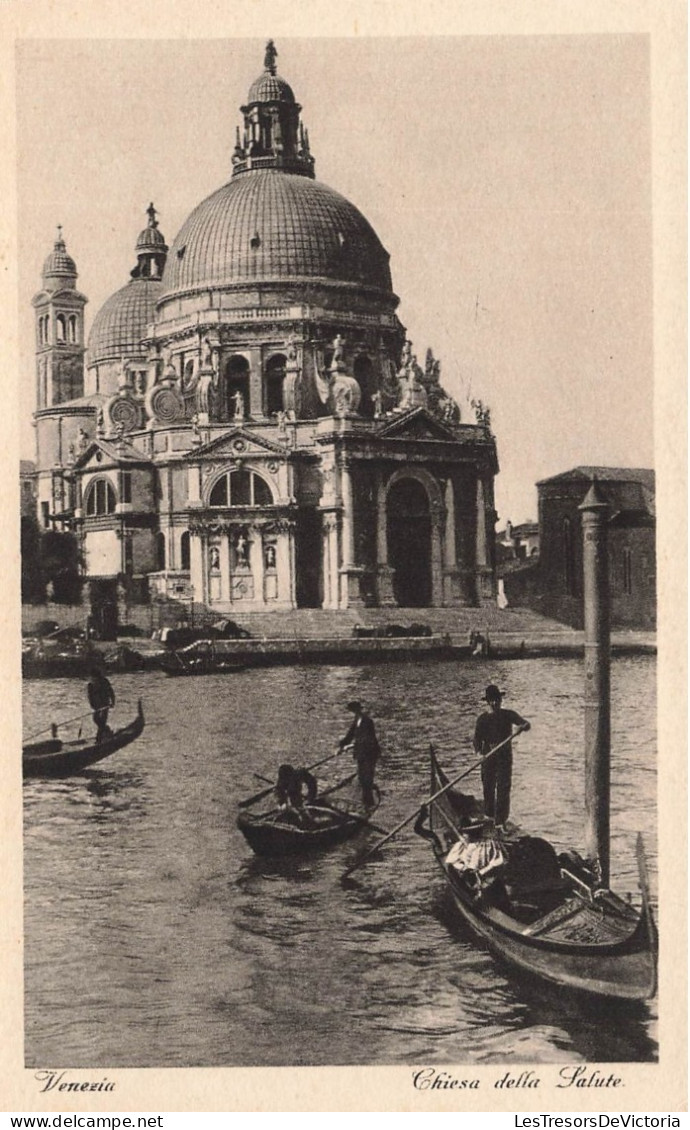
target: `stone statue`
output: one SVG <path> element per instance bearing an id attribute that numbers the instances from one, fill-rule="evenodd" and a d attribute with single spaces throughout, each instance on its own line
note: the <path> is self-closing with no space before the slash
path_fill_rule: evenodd
<path id="1" fill-rule="evenodd" d="M 89 442 L 89 436 L 83 427 L 79 427 L 77 434 L 77 449 L 81 455 L 86 449 Z"/>
<path id="2" fill-rule="evenodd" d="M 344 350 L 345 340 L 339 332 L 333 342 L 333 354 L 330 368 L 334 373 L 344 369 Z"/>
<path id="3" fill-rule="evenodd" d="M 476 423 L 490 429 L 491 423 L 491 409 L 479 399 L 471 401 L 471 406 L 475 412 Z"/>
<path id="4" fill-rule="evenodd" d="M 146 373 L 143 371 L 138 371 L 135 375 L 135 393 L 139 396 L 144 396 L 146 391 Z"/>
<path id="5" fill-rule="evenodd" d="M 381 391 L 377 390 L 372 396 L 371 398 L 374 409 L 374 418 L 379 419 L 383 414 L 382 408 L 383 398 Z"/>
<path id="6" fill-rule="evenodd" d="M 208 423 L 209 414 L 211 410 L 211 404 L 213 384 L 213 373 L 207 369 L 203 367 L 199 370 L 197 385 L 195 391 L 195 404 L 196 412 L 199 417 L 205 417 L 204 423 Z"/>
<path id="7" fill-rule="evenodd" d="M 237 562 L 238 566 L 247 567 L 248 565 L 248 545 L 247 540 L 243 533 L 239 533 L 237 537 L 235 545 Z"/>
<path id="8" fill-rule="evenodd" d="M 230 398 L 234 405 L 234 412 L 233 416 L 236 421 L 242 421 L 245 417 L 245 408 L 244 397 L 241 391 L 238 388 Z"/>
<path id="9" fill-rule="evenodd" d="M 104 427 L 104 419 L 103 410 L 99 409 L 97 416 L 96 433 L 97 438 L 103 438 L 105 430 Z"/>

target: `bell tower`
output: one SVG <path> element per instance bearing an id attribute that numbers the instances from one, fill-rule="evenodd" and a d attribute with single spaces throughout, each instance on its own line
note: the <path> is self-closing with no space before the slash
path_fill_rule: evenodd
<path id="1" fill-rule="evenodd" d="M 37 411 L 79 398 L 84 394 L 84 308 L 88 299 L 76 290 L 77 271 L 75 262 L 67 252 L 62 230 L 59 225 L 52 253 L 45 260 L 42 273 L 43 287 L 31 302 L 35 310 L 36 346 Z"/>

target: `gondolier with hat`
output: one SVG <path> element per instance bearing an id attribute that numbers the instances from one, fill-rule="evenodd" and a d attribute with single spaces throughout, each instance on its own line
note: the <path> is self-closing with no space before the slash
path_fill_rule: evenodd
<path id="1" fill-rule="evenodd" d="M 482 764 L 481 769 L 485 816 L 493 820 L 496 829 L 503 832 L 509 815 L 512 772 L 512 744 L 508 740 L 506 745 Z M 494 683 L 486 687 L 484 698 L 490 708 L 477 719 L 474 738 L 474 747 L 479 756 L 485 756 L 493 748 L 510 738 L 513 733 L 513 727 L 517 727 L 517 732 L 530 730 L 530 723 L 514 711 L 502 707 L 503 693 Z"/>
<path id="2" fill-rule="evenodd" d="M 87 686 L 87 697 L 93 712 L 93 720 L 97 727 L 96 742 L 101 742 L 110 732 L 107 724 L 109 709 L 115 705 L 115 695 L 111 684 L 100 667 L 94 666 L 91 671 L 91 676 Z"/>
<path id="3" fill-rule="evenodd" d="M 373 721 L 364 711 L 362 703 L 356 700 L 347 703 L 347 710 L 354 714 L 354 718 L 347 732 L 338 745 L 341 751 L 351 745 L 354 758 L 357 764 L 358 778 L 362 793 L 365 808 L 372 809 L 376 806 L 375 787 L 374 780 L 376 763 L 381 753 Z"/>

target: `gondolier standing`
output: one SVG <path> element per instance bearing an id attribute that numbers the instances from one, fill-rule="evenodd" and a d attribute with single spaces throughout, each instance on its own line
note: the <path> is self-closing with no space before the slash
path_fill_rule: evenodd
<path id="1" fill-rule="evenodd" d="M 376 806 L 374 778 L 376 763 L 381 753 L 373 721 L 364 711 L 360 701 L 352 701 L 347 704 L 347 710 L 352 712 L 355 716 L 346 734 L 338 745 L 341 750 L 351 745 L 354 758 L 357 764 L 359 784 L 362 790 L 364 805 L 368 810 Z"/>
<path id="2" fill-rule="evenodd" d="M 91 673 L 91 677 L 87 685 L 87 695 L 89 703 L 93 711 L 93 720 L 97 727 L 96 742 L 100 742 L 108 733 L 107 725 L 109 709 L 115 705 L 115 696 L 112 686 L 107 678 L 99 668 L 93 667 Z"/>
<path id="3" fill-rule="evenodd" d="M 512 745 L 508 741 L 504 748 L 487 760 L 481 767 L 485 815 L 493 820 L 497 830 L 504 830 L 509 815 L 512 772 Z M 514 726 L 518 728 L 518 732 L 530 730 L 530 723 L 514 711 L 501 708 L 503 694 L 496 685 L 490 684 L 486 689 L 484 697 L 490 708 L 477 719 L 474 738 L 474 749 L 480 756 L 484 756 L 497 745 L 511 737 Z"/>

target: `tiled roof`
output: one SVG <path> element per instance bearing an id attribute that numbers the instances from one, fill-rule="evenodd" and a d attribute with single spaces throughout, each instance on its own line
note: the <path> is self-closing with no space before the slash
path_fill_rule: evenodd
<path id="1" fill-rule="evenodd" d="M 140 353 L 140 343 L 148 324 L 154 320 L 155 305 L 161 290 L 161 280 L 137 278 L 132 280 L 108 299 L 101 308 L 95 318 L 89 336 L 87 348 L 87 364 L 91 365 L 107 359 L 131 356 Z"/>
<path id="2" fill-rule="evenodd" d="M 646 469 L 593 466 L 579 466 L 570 470 L 539 481 L 536 485 L 571 480 L 584 480 L 591 481 L 594 477 L 601 482 L 624 482 L 639 483 L 652 493 L 655 489 L 655 470 Z"/>
<path id="3" fill-rule="evenodd" d="M 392 286 L 387 253 L 364 216 L 346 199 L 323 184 L 305 177 L 271 169 L 250 171 L 221 187 L 194 210 L 179 232 L 169 254 L 163 278 L 163 296 L 213 286 L 253 283 L 264 280 L 329 279 L 373 286 L 390 293 Z"/>

